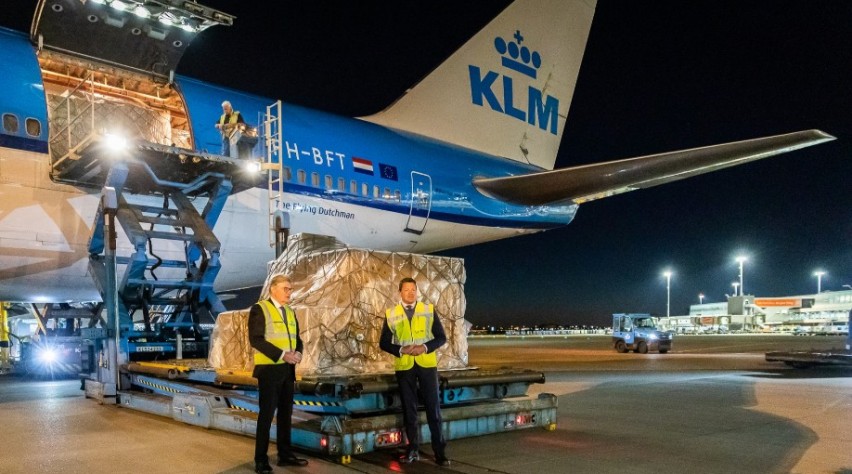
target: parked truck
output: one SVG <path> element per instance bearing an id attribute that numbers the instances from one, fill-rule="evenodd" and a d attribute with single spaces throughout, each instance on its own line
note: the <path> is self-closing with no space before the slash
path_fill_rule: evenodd
<path id="1" fill-rule="evenodd" d="M 666 331 L 658 330 L 656 320 L 648 314 L 640 313 L 619 313 L 613 314 L 612 337 L 613 348 L 620 353 L 625 353 L 631 350 L 638 353 L 646 353 L 650 350 L 655 350 L 662 354 L 666 353 L 671 350 L 673 339 L 673 333 Z"/>

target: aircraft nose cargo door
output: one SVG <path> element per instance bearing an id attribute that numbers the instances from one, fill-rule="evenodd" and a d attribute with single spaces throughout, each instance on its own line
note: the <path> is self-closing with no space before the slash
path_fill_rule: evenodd
<path id="1" fill-rule="evenodd" d="M 431 210 L 432 184 L 430 176 L 416 171 L 411 171 L 411 202 L 408 220 L 404 230 L 418 235 L 422 234 L 425 228 Z"/>
<path id="2" fill-rule="evenodd" d="M 30 34 L 32 42 L 56 51 L 77 56 L 84 59 L 97 58 L 101 62 L 120 65 L 131 70 L 153 75 L 162 80 L 168 80 L 190 43 L 202 31 L 214 25 L 231 25 L 235 17 L 192 1 L 176 0 L 162 0 L 125 2 L 117 1 L 112 2 L 69 0 L 39 0 Z"/>

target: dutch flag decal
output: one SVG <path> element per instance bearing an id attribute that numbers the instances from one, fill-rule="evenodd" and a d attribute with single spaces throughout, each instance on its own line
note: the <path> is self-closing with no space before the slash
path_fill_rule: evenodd
<path id="1" fill-rule="evenodd" d="M 370 175 L 374 175 L 374 168 L 373 163 L 369 160 L 361 158 L 353 157 L 352 160 L 354 171 Z"/>

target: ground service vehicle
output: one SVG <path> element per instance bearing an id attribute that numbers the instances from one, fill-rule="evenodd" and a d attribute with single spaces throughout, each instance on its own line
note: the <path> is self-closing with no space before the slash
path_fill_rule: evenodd
<path id="1" fill-rule="evenodd" d="M 612 339 L 614 347 L 619 353 L 625 353 L 631 350 L 640 353 L 646 353 L 650 350 L 657 350 L 662 354 L 667 353 L 672 347 L 673 336 L 672 332 L 657 330 L 655 319 L 648 314 L 637 313 L 621 314 L 613 314 Z"/>

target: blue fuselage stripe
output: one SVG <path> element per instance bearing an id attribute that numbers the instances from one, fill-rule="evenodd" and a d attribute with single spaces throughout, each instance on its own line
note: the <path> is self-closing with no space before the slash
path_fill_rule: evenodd
<path id="1" fill-rule="evenodd" d="M 342 193 L 323 191 L 311 187 L 290 183 L 284 185 L 284 192 L 306 197 L 321 199 L 332 202 L 337 202 L 406 215 L 410 212 L 410 204 L 401 202 L 379 201 L 374 199 Z M 503 218 L 494 218 L 472 213 L 464 214 L 441 211 L 433 207 L 429 214 L 429 219 L 433 220 L 470 225 L 477 226 L 528 229 L 539 229 L 544 230 L 564 226 L 564 222 L 524 220 L 511 220 Z M 424 213 L 415 209 L 414 214 L 422 217 Z M 266 190 L 265 186 L 258 189 Z"/>
<path id="2" fill-rule="evenodd" d="M 48 146 L 47 142 L 37 139 L 14 136 L 0 133 L 0 147 L 8 148 L 41 153 L 46 154 L 48 151 Z"/>

